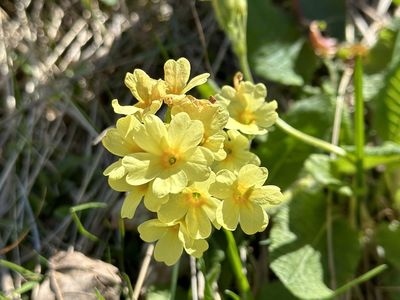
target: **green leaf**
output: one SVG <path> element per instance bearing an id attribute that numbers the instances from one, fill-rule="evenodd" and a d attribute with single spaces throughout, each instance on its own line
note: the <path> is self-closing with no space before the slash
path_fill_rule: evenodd
<path id="1" fill-rule="evenodd" d="M 320 253 L 308 244 L 300 243 L 295 240 L 299 237 L 289 230 L 289 207 L 284 207 L 274 219 L 274 225 L 271 231 L 271 238 L 272 242 L 270 247 L 271 255 L 271 268 L 286 287 L 296 296 L 302 299 L 325 299 L 333 296 L 333 291 L 327 287 L 323 281 L 323 271 L 322 267 Z M 305 220 L 309 216 L 304 216 Z"/>
<path id="2" fill-rule="evenodd" d="M 306 161 L 304 165 L 306 170 L 313 175 L 314 179 L 318 182 L 326 186 L 333 185 L 341 185 L 341 181 L 334 177 L 330 162 L 331 160 L 329 156 L 322 154 L 312 154 Z"/>
<path id="3" fill-rule="evenodd" d="M 290 292 L 302 299 L 322 299 L 333 296 L 333 291 L 327 287 L 326 282 L 329 282 L 327 239 L 325 214 L 326 208 L 326 202 L 325 197 L 321 192 L 307 193 L 303 191 L 295 191 L 289 203 L 283 206 L 274 218 L 270 236 L 271 242 L 270 248 L 272 261 L 271 268 Z M 337 285 L 342 285 L 353 278 L 360 258 L 360 249 L 357 233 L 344 218 L 335 218 L 332 227 L 333 256 Z"/>
<path id="4" fill-rule="evenodd" d="M 390 224 L 386 223 L 381 223 L 378 227 L 375 236 L 376 242 L 384 249 L 385 253 L 385 258 L 398 269 L 400 269 L 400 255 L 399 257 L 400 249 L 400 228 L 398 222 Z"/>
<path id="5" fill-rule="evenodd" d="M 380 165 L 395 165 L 400 164 L 400 145 L 395 143 L 387 142 L 380 146 L 365 146 L 364 151 L 364 164 L 363 166 L 365 170 L 371 169 L 376 167 Z M 355 166 L 353 162 L 345 158 L 337 158 L 333 163 L 339 172 L 344 173 L 350 174 L 354 174 L 356 170 Z M 354 146 L 349 146 L 345 148 L 350 154 L 354 153 Z"/>
<path id="6" fill-rule="evenodd" d="M 278 82 L 283 84 L 299 86 L 303 84 L 304 80 L 295 70 L 296 61 L 302 48 L 304 40 L 296 26 L 295 19 L 277 7 L 272 4 L 270 0 L 253 0 L 248 2 L 248 7 L 249 11 L 248 16 L 247 36 L 249 60 L 253 71 L 258 75 L 266 79 Z"/>
<path id="7" fill-rule="evenodd" d="M 385 80 L 385 86 L 374 100 L 376 106 L 375 119 L 375 125 L 378 132 L 382 138 L 400 144 L 400 64 L 399 62 L 392 72 L 389 73 Z"/>

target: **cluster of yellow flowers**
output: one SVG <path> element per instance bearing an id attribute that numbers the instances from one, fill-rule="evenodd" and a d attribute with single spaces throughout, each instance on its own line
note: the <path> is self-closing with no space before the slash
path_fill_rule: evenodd
<path id="1" fill-rule="evenodd" d="M 190 63 L 186 58 L 175 60 L 168 60 L 164 66 L 164 80 L 156 80 L 149 77 L 143 70 L 135 69 L 133 73 L 127 73 L 125 83 L 138 102 L 131 106 L 121 106 L 116 99 L 112 103 L 115 113 L 123 115 L 116 123 L 116 127 L 108 130 L 102 141 L 105 148 L 120 158 L 104 171 L 110 185 L 114 190 L 127 193 L 121 211 L 122 218 L 132 218 L 142 199 L 146 208 L 153 213 L 156 218 L 146 221 L 138 227 L 141 238 L 147 242 L 156 242 L 154 255 L 156 260 L 164 262 L 168 265 L 176 264 L 184 249 L 190 256 L 199 257 L 208 249 L 207 238 L 211 235 L 213 227 L 219 229 L 235 230 L 239 224 L 244 232 L 250 235 L 264 230 L 269 222 L 264 207 L 280 203 L 282 195 L 278 187 L 271 185 L 264 185 L 268 175 L 267 168 L 259 167 L 260 161 L 256 155 L 250 152 L 250 136 L 264 134 L 277 118 L 276 101 L 266 102 L 266 87 L 262 84 L 254 84 L 242 80 L 240 73 L 235 76 L 233 87 L 224 86 L 219 94 L 210 100 L 197 99 L 186 93 L 194 87 L 205 83 L 209 77 L 207 73 L 199 75 L 190 80 Z M 165 122 L 156 115 L 164 102 L 168 106 Z"/>

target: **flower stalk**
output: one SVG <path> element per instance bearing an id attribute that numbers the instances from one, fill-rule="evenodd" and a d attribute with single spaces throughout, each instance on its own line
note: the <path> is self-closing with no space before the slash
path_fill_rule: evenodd
<path id="1" fill-rule="evenodd" d="M 246 276 L 243 272 L 242 265 L 239 254 L 238 248 L 232 232 L 224 229 L 227 241 L 227 251 L 228 259 L 231 265 L 242 299 L 249 300 L 254 299 L 252 294 L 248 280 Z"/>

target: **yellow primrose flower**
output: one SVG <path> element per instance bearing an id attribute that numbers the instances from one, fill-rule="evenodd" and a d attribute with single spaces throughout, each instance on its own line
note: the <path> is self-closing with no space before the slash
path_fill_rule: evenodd
<path id="1" fill-rule="evenodd" d="M 202 141 L 200 145 L 210 150 L 213 154 L 215 160 L 221 160 L 225 158 L 226 154 L 223 148 L 225 137 L 223 129 L 228 121 L 229 115 L 227 111 L 218 105 L 212 103 L 208 100 L 199 100 L 189 95 L 182 101 L 172 107 L 171 114 L 174 115 L 180 112 L 186 112 L 192 120 L 200 120 L 203 124 L 204 132 Z"/>
<path id="2" fill-rule="evenodd" d="M 215 162 L 213 168 L 214 171 L 218 171 L 224 169 L 232 171 L 239 171 L 240 168 L 247 164 L 253 164 L 259 166 L 260 164 L 260 160 L 256 154 L 250 152 L 250 142 L 245 136 L 241 134 L 236 130 L 228 130 L 224 142 L 224 150 L 227 154 L 225 160 Z"/>
<path id="3" fill-rule="evenodd" d="M 210 236 L 212 229 L 211 223 L 212 221 L 219 230 L 220 226 L 215 221 L 215 211 L 220 201 L 210 195 L 208 191 L 210 186 L 215 180 L 215 174 L 211 173 L 209 178 L 205 181 L 201 182 L 195 182 L 188 186 L 180 194 L 171 194 L 167 202 L 162 205 L 158 211 L 158 217 L 161 222 L 168 223 L 175 222 L 183 218 L 185 222 L 190 237 L 194 239 L 203 239 Z"/>
<path id="4" fill-rule="evenodd" d="M 228 110 L 230 117 L 226 127 L 228 129 L 236 129 L 246 134 L 255 135 L 265 134 L 267 131 L 266 129 L 273 125 L 277 121 L 278 114 L 276 113 L 277 105 L 277 101 L 265 102 L 265 100 L 267 93 L 265 85 L 261 84 L 254 84 L 248 81 L 241 81 L 240 73 L 234 77 L 234 88 L 225 85 L 216 96 L 217 101 Z"/>
<path id="5" fill-rule="evenodd" d="M 217 173 L 216 182 L 210 186 L 210 193 L 214 196 L 222 200 L 217 209 L 216 214 L 217 221 L 225 228 L 232 231 L 236 229 L 239 222 L 244 233 L 250 235 L 264 230 L 268 224 L 268 217 L 263 207 L 272 204 L 277 204 L 282 201 L 283 196 L 278 187 L 270 185 L 264 186 L 263 185 L 267 178 L 268 172 L 266 168 L 256 166 L 250 164 L 242 167 L 239 171 L 237 175 L 229 170 L 222 170 Z"/>
<path id="6" fill-rule="evenodd" d="M 111 188 L 117 191 L 122 192 L 128 192 L 127 196 L 124 201 L 121 210 L 121 218 L 133 218 L 137 207 L 139 205 L 142 198 L 144 199 L 144 204 L 146 208 L 153 212 L 157 212 L 162 204 L 168 200 L 168 195 L 164 197 L 160 198 L 154 195 L 152 187 L 152 183 L 147 183 L 142 185 L 134 186 L 126 182 L 126 178 L 127 172 L 124 166 L 122 166 L 122 159 L 119 159 L 118 161 L 112 164 L 105 170 L 103 174 L 108 177 L 108 182 Z"/>
<path id="7" fill-rule="evenodd" d="M 134 115 L 130 115 L 119 119 L 116 123 L 116 128 L 108 129 L 105 135 L 102 140 L 103 146 L 110 152 L 118 156 L 124 156 L 128 154 L 142 151 L 141 148 L 134 142 L 132 134 L 133 130 L 141 125 L 141 123 Z"/>
<path id="8" fill-rule="evenodd" d="M 157 197 L 163 197 L 170 193 L 180 193 L 187 185 L 188 181 L 204 181 L 210 174 L 210 166 L 213 160 L 213 156 L 209 150 L 199 145 L 203 137 L 204 130 L 201 122 L 197 120 L 191 120 L 187 113 L 182 112 L 173 116 L 171 122 L 167 127 L 156 115 L 148 115 L 144 116 L 144 123 L 138 129 L 133 132 L 134 140 L 144 152 L 126 155 L 122 160 L 122 165 L 126 168 L 127 172 L 126 180 L 129 184 L 136 185 L 141 185 L 154 180 L 152 190 Z"/>
<path id="9" fill-rule="evenodd" d="M 166 92 L 170 97 L 175 98 L 181 99 L 183 97 L 175 97 L 180 95 L 184 95 L 190 90 L 195 87 L 205 83 L 210 75 L 209 73 L 204 73 L 197 76 L 193 78 L 189 81 L 190 73 L 191 68 L 190 63 L 187 59 L 182 57 L 177 60 L 169 59 L 164 65 L 164 78 L 166 85 Z"/>
<path id="10" fill-rule="evenodd" d="M 150 113 L 154 113 L 158 111 L 162 104 L 162 99 L 166 94 L 166 85 L 161 79 L 157 80 L 150 78 L 143 70 L 139 69 L 135 69 L 133 73 L 127 73 L 125 79 L 125 84 L 130 90 L 134 96 L 138 101 L 134 106 L 142 109 L 146 111 L 147 109 Z"/>
<path id="11" fill-rule="evenodd" d="M 157 219 L 151 219 L 138 226 L 138 230 L 140 234 L 141 239 L 147 242 L 156 242 L 154 253 L 155 260 L 162 262 L 170 266 L 175 264 L 183 253 L 183 248 L 190 255 L 198 258 L 202 256 L 203 252 L 208 249 L 208 243 L 204 240 L 197 240 L 191 239 L 188 235 L 185 227 L 183 223 L 169 224 L 163 223 Z"/>

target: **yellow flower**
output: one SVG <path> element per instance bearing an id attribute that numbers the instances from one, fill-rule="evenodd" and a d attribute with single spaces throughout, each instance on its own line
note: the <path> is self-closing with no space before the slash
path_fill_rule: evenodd
<path id="1" fill-rule="evenodd" d="M 276 113 L 277 105 L 277 101 L 265 102 L 265 100 L 267 93 L 265 85 L 261 84 L 254 84 L 248 81 L 240 81 L 241 77 L 240 73 L 234 77 L 234 88 L 228 86 L 224 86 L 219 94 L 215 95 L 218 102 L 228 110 L 230 117 L 226 127 L 228 129 L 236 129 L 246 134 L 255 135 L 265 134 L 267 131 L 266 129 L 273 125 L 277 121 L 278 114 Z"/>
<path id="2" fill-rule="evenodd" d="M 138 227 L 141 239 L 147 242 L 153 242 L 157 241 L 154 250 L 154 257 L 157 261 L 162 262 L 170 266 L 176 263 L 182 254 L 184 249 L 188 254 L 198 258 L 202 256 L 203 252 L 208 249 L 208 243 L 204 240 L 197 240 L 191 239 L 188 235 L 184 224 L 180 223 L 172 223 L 167 224 L 163 223 L 157 219 L 153 219 L 145 222 Z"/>
<path id="3" fill-rule="evenodd" d="M 128 192 L 121 209 L 121 218 L 133 218 L 137 207 L 140 203 L 141 199 L 144 198 L 144 204 L 146 208 L 153 212 L 157 212 L 161 205 L 168 200 L 168 196 L 162 197 L 160 198 L 154 195 L 152 187 L 152 183 L 147 183 L 142 185 L 134 186 L 126 182 L 126 178 L 127 172 L 124 166 L 122 166 L 122 159 L 119 159 L 118 161 L 112 164 L 105 170 L 103 174 L 108 177 L 108 182 L 111 188 L 117 191 L 122 192 Z"/>
<path id="4" fill-rule="evenodd" d="M 130 115 L 119 119 L 116 124 L 116 128 L 108 129 L 105 135 L 102 140 L 103 146 L 110 152 L 118 156 L 124 156 L 128 154 L 142 151 L 140 147 L 137 145 L 133 139 L 132 133 L 134 129 L 140 126 L 140 122 L 134 115 Z"/>
<path id="5" fill-rule="evenodd" d="M 224 150 L 227 154 L 226 159 L 214 163 L 213 170 L 218 171 L 224 169 L 232 171 L 239 171 L 240 168 L 247 164 L 253 164 L 258 166 L 260 165 L 260 161 L 256 154 L 250 152 L 250 141 L 236 130 L 227 130 L 226 137 L 224 143 Z"/>
<path id="6" fill-rule="evenodd" d="M 157 197 L 163 197 L 170 193 L 180 193 L 187 185 L 188 181 L 204 181 L 210 174 L 210 166 L 213 160 L 213 156 L 209 150 L 199 145 L 203 137 L 204 128 L 201 122 L 197 120 L 191 120 L 187 114 L 183 112 L 173 117 L 168 127 L 155 115 L 146 115 L 144 118 L 144 124 L 133 132 L 134 140 L 144 152 L 137 153 L 126 155 L 122 160 L 122 164 L 127 170 L 126 182 L 132 185 L 141 185 L 154 180 L 152 190 Z"/>
<path id="7" fill-rule="evenodd" d="M 221 160 L 225 158 L 226 154 L 223 148 L 225 137 L 223 129 L 228 121 L 229 115 L 227 111 L 218 105 L 214 104 L 207 100 L 200 100 L 188 95 L 183 101 L 172 107 L 171 114 L 174 115 L 180 112 L 186 112 L 192 120 L 200 120 L 203 124 L 204 132 L 202 141 L 200 145 L 210 150 L 213 154 L 215 160 Z"/>
<path id="8" fill-rule="evenodd" d="M 184 95 L 190 90 L 195 87 L 205 83 L 210 75 L 211 74 L 205 73 L 201 74 L 193 78 L 189 81 L 191 67 L 190 66 L 190 62 L 185 58 L 180 58 L 177 60 L 169 59 L 164 65 L 164 78 L 166 85 L 166 92 L 172 100 L 177 99 L 183 99 L 178 95 Z"/>
<path id="9" fill-rule="evenodd" d="M 203 239 L 210 236 L 212 229 L 211 223 L 212 221 L 219 230 L 220 226 L 215 221 L 215 211 L 220 201 L 210 195 L 208 191 L 210 186 L 215 180 L 215 174 L 211 173 L 209 178 L 205 181 L 201 182 L 195 182 L 188 186 L 180 194 L 171 194 L 168 201 L 163 204 L 158 211 L 158 217 L 161 222 L 168 223 L 175 222 L 183 218 L 185 222 L 189 236 L 194 239 Z"/>
<path id="10" fill-rule="evenodd" d="M 282 201 L 282 195 L 278 187 L 270 185 L 264 186 L 263 185 L 267 178 L 268 174 L 268 169 L 249 164 L 241 168 L 236 176 L 232 171 L 222 170 L 217 173 L 216 182 L 211 185 L 210 189 L 210 193 L 214 196 L 222 200 L 217 209 L 216 214 L 217 221 L 225 228 L 232 231 L 236 229 L 239 222 L 244 233 L 251 235 L 264 230 L 268 224 L 268 217 L 263 207 L 272 204 L 277 204 Z"/>
<path id="11" fill-rule="evenodd" d="M 125 77 L 125 84 L 130 90 L 133 95 L 138 101 L 136 104 L 132 105 L 122 106 L 119 104 L 117 99 L 113 99 L 112 103 L 115 113 L 119 114 L 128 115 L 133 114 L 138 112 L 141 114 L 155 114 L 159 110 L 162 105 L 164 96 L 166 95 L 166 85 L 164 81 L 160 79 L 156 80 L 149 77 L 143 70 L 139 69 L 135 69 L 132 73 L 127 73 Z"/>

